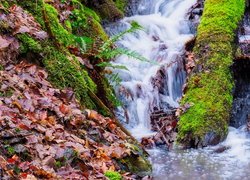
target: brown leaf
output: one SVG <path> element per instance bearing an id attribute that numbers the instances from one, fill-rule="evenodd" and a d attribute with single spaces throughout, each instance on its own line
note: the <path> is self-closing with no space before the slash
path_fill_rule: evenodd
<path id="1" fill-rule="evenodd" d="M 0 34 L 0 50 L 1 50 L 8 47 L 13 41 L 14 40 L 8 40 L 4 39 Z"/>
<path id="2" fill-rule="evenodd" d="M 69 113 L 69 109 L 68 106 L 67 106 L 63 104 L 61 104 L 59 108 L 62 113 L 64 114 L 68 114 Z"/>

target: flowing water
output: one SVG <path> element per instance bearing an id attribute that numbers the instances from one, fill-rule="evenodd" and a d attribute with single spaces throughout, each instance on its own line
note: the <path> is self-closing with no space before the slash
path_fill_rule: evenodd
<path id="1" fill-rule="evenodd" d="M 138 22 L 144 29 L 132 34 L 125 35 L 116 45 L 137 52 L 152 62 L 144 62 L 123 56 L 116 59 L 112 64 L 125 66 L 130 70 L 118 69 L 112 69 L 113 74 L 118 74 L 122 81 L 116 89 L 117 96 L 124 105 L 117 110 L 117 115 L 137 139 L 154 133 L 150 131 L 150 114 L 156 109 L 162 109 L 166 110 L 178 107 L 178 101 L 182 94 L 182 87 L 185 82 L 186 75 L 183 64 L 184 44 L 194 36 L 192 24 L 187 18 L 187 13 L 190 7 L 196 3 L 196 0 L 142 0 L 137 2 L 138 8 L 133 10 L 133 16 L 125 18 L 119 22 L 106 27 L 106 30 L 112 35 L 119 33 L 130 27 L 130 23 L 134 21 Z M 250 140 L 244 126 L 237 129 L 231 126 L 227 139 L 222 143 L 214 147 L 208 147 L 203 149 L 193 150 L 182 150 L 174 149 L 169 152 L 163 149 L 158 149 L 148 150 L 151 156 L 150 159 L 153 165 L 153 175 L 155 179 L 163 180 L 166 179 L 232 179 L 250 179 L 250 162 Z"/>
<path id="2" fill-rule="evenodd" d="M 182 93 L 182 86 L 184 83 L 186 74 L 184 70 L 183 61 L 184 45 L 186 41 L 190 40 L 193 36 L 190 30 L 190 22 L 185 19 L 185 15 L 190 7 L 194 4 L 196 0 L 145 0 L 140 2 L 135 16 L 125 18 L 120 22 L 109 26 L 106 29 L 111 35 L 124 30 L 130 27 L 130 23 L 134 21 L 138 22 L 144 29 L 132 34 L 126 35 L 123 39 L 118 42 L 118 45 L 137 52 L 152 62 L 144 62 L 123 56 L 119 57 L 113 64 L 126 66 L 130 71 L 118 69 L 114 70 L 114 74 L 118 73 L 122 80 L 119 87 L 116 90 L 116 94 L 125 106 L 117 113 L 121 116 L 127 115 L 119 119 L 128 119 L 130 128 L 135 137 L 145 136 L 146 133 L 150 133 L 149 128 L 150 115 L 155 108 L 167 109 L 171 107 L 178 107 L 178 100 Z"/>

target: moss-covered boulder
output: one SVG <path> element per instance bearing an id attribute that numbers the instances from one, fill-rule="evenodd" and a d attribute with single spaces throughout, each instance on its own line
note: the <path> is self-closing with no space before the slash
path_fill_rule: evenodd
<path id="1" fill-rule="evenodd" d="M 127 146 L 131 149 L 132 153 L 131 152 L 130 156 L 125 156 L 127 157 L 118 160 L 118 163 L 122 170 L 125 171 L 132 172 L 132 173 L 137 175 L 137 176 L 142 178 L 142 177 L 151 175 L 152 173 L 152 166 L 148 160 L 147 159 L 148 154 L 137 145 L 133 143 L 129 144 L 128 142 Z"/>
<path id="2" fill-rule="evenodd" d="M 234 46 L 235 32 L 244 12 L 245 2 L 244 0 L 207 0 L 205 3 L 205 7 L 201 22 L 198 28 L 198 33 L 194 49 L 197 65 L 188 80 L 188 88 L 181 103 L 184 105 L 188 103 L 190 107 L 180 118 L 179 125 L 178 142 L 185 145 L 187 147 L 199 147 L 216 144 L 223 140 L 227 134 L 229 117 L 233 99 L 232 92 L 234 85 L 231 73 L 229 68 L 232 63 L 235 51 Z"/>
<path id="3" fill-rule="evenodd" d="M 124 15 L 122 10 L 125 9 L 126 3 L 126 1 L 122 0 L 116 0 L 115 2 L 112 0 L 94 0 L 90 1 L 87 1 L 87 5 L 95 9 L 102 18 L 103 20 L 114 21 L 118 19 L 121 19 Z"/>

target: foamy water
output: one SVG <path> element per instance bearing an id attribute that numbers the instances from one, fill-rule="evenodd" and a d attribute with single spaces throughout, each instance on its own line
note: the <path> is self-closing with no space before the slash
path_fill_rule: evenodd
<path id="1" fill-rule="evenodd" d="M 213 147 L 209 147 L 202 149 L 176 150 L 169 152 L 165 151 L 161 149 L 154 149 L 149 151 L 151 155 L 151 160 L 154 166 L 154 175 L 155 179 L 181 179 L 192 179 L 198 179 L 215 180 L 226 179 L 230 180 L 239 179 L 245 180 L 249 179 L 250 175 L 250 170 L 249 172 L 250 164 L 250 134 L 246 131 L 244 127 L 237 129 L 230 127 L 229 133 L 227 139 L 219 145 Z M 217 154 L 216 150 L 223 147 L 228 147 L 224 152 L 218 153 Z"/>
<path id="2" fill-rule="evenodd" d="M 112 64 L 117 65 L 125 65 L 130 71 L 115 69 L 113 73 L 118 73 L 122 79 L 120 86 L 116 88 L 117 95 L 123 103 L 124 107 L 120 109 L 119 115 L 124 115 L 124 109 L 127 113 L 129 118 L 129 124 L 128 126 L 135 137 L 139 138 L 150 133 L 149 127 L 150 115 L 155 107 L 160 108 L 178 107 L 178 100 L 181 95 L 182 86 L 185 80 L 185 72 L 183 66 L 183 61 L 182 56 L 185 42 L 191 39 L 193 36 L 190 31 L 190 22 L 186 19 L 185 15 L 190 7 L 197 1 L 195 0 L 174 0 L 170 1 L 162 0 L 153 0 L 149 1 L 142 1 L 139 7 L 138 15 L 124 18 L 116 27 L 122 27 L 120 28 L 110 28 L 106 30 L 113 34 L 130 27 L 130 23 L 134 21 L 138 22 L 144 29 L 132 34 L 128 34 L 121 40 L 117 43 L 122 47 L 127 48 L 140 54 L 152 62 L 152 63 L 140 61 L 123 56 L 120 57 Z M 164 78 L 162 84 L 163 88 L 159 89 L 159 84 L 158 87 L 155 83 L 160 69 L 164 74 Z M 119 90 L 122 86 L 123 91 Z M 167 67 L 172 63 L 171 67 Z M 129 96 L 125 94 L 129 92 Z M 124 117 L 120 117 L 120 119 L 124 119 Z"/>

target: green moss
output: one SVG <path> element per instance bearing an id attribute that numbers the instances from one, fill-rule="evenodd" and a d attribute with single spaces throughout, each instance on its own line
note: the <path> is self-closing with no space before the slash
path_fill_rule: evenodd
<path id="1" fill-rule="evenodd" d="M 124 15 L 123 11 L 124 11 L 127 0 L 118 0 L 115 2 L 112 0 L 103 0 L 97 3 L 89 1 L 86 3 L 84 4 L 86 4 L 91 7 L 91 8 L 95 10 L 101 18 L 103 20 L 113 21 L 119 19 L 123 17 Z"/>
<path id="2" fill-rule="evenodd" d="M 122 178 L 122 177 L 118 172 L 112 171 L 107 171 L 106 170 L 105 175 L 109 180 L 121 180 Z"/>
<path id="3" fill-rule="evenodd" d="M 65 165 L 60 161 L 55 161 L 54 166 L 59 169 L 60 168 Z"/>
<path id="4" fill-rule="evenodd" d="M 58 42 L 64 44 L 62 45 L 67 46 L 74 45 L 75 43 L 73 35 L 68 32 L 62 25 L 59 21 L 58 17 L 59 17 L 57 10 L 51 5 L 45 3 L 44 6 L 45 12 L 49 26 L 50 30 L 54 37 Z"/>
<path id="5" fill-rule="evenodd" d="M 63 88 L 71 87 L 74 91 L 76 94 L 76 96 L 86 108 L 96 109 L 96 106 L 89 96 L 87 91 L 91 91 L 95 92 L 96 90 L 96 86 L 85 70 L 81 68 L 80 64 L 75 57 L 70 54 L 66 52 L 65 53 L 61 52 L 51 44 L 47 44 L 43 46 L 44 48 L 45 57 L 43 60 L 44 63 L 46 68 L 49 73 L 49 79 L 52 83 L 58 87 Z"/>
<path id="6" fill-rule="evenodd" d="M 104 114 L 110 115 L 109 111 L 103 107 L 99 107 L 101 103 L 95 98 L 101 95 L 106 105 L 115 104 L 116 100 L 113 91 L 105 80 L 105 77 L 102 76 L 100 71 L 100 77 L 103 77 L 102 86 L 104 88 L 97 87 L 95 83 L 100 83 L 92 80 L 89 74 L 84 66 L 80 64 L 78 60 L 69 52 L 68 47 L 79 47 L 75 40 L 75 36 L 86 36 L 95 41 L 104 41 L 108 39 L 108 37 L 100 24 L 100 17 L 92 10 L 83 5 L 79 0 L 71 0 L 71 7 L 73 7 L 72 15 L 70 19 L 66 19 L 63 23 L 59 21 L 59 14 L 56 8 L 50 4 L 46 3 L 42 0 L 32 1 L 20 1 L 22 0 L 5 1 L 1 0 L 0 2 L 8 7 L 12 5 L 17 4 L 34 16 L 36 20 L 49 35 L 51 39 L 44 41 L 39 41 L 27 34 L 18 34 L 17 37 L 21 43 L 20 50 L 21 54 L 27 58 L 34 58 L 32 54 L 39 54 L 40 59 L 36 62 L 41 61 L 49 73 L 49 79 L 57 88 L 65 88 L 69 87 L 74 90 L 78 99 L 80 100 L 81 104 L 88 108 L 98 110 Z M 2 20 L 0 23 L 0 31 L 4 33 L 8 33 L 8 28 Z M 106 95 L 102 95 L 98 92 L 105 92 Z M 105 99 L 107 95 L 110 102 Z"/>
<path id="7" fill-rule="evenodd" d="M 93 38 L 94 40 L 99 39 L 106 41 L 108 38 L 107 34 L 106 34 L 101 25 L 100 22 L 101 21 L 98 15 L 92 10 L 83 5 L 76 0 L 72 1 L 72 2 L 75 8 L 72 12 L 71 18 L 72 32 L 77 35 L 80 36 L 85 36 Z"/>
<path id="8" fill-rule="evenodd" d="M 138 175 L 138 176 L 143 177 L 151 174 L 152 172 L 152 167 L 148 160 L 142 155 L 138 156 L 134 155 L 129 155 L 131 156 L 126 157 L 119 161 L 119 162 L 125 171 L 131 172 Z"/>
<path id="9" fill-rule="evenodd" d="M 0 32 L 4 33 L 9 31 L 9 27 L 10 28 L 7 22 L 2 20 L 0 20 Z"/>
<path id="10" fill-rule="evenodd" d="M 0 0 L 0 3 L 3 7 L 8 8 L 9 8 L 9 4 L 8 1 L 4 0 Z"/>
<path id="11" fill-rule="evenodd" d="M 22 43 L 20 47 L 20 52 L 23 53 L 27 53 L 29 51 L 36 53 L 38 53 L 42 51 L 42 47 L 41 47 L 40 43 L 39 43 L 35 40 L 29 35 L 25 33 L 26 34 L 20 34 L 19 33 L 18 38 Z"/>
<path id="12" fill-rule="evenodd" d="M 13 90 L 11 89 L 7 89 L 3 91 L 0 91 L 0 97 L 11 97 L 13 94 Z"/>
<path id="13" fill-rule="evenodd" d="M 6 148 L 7 150 L 8 156 L 13 156 L 15 154 L 15 150 L 14 147 L 8 145 Z"/>
<path id="14" fill-rule="evenodd" d="M 114 0 L 116 6 L 121 12 L 125 13 L 125 9 L 128 3 L 128 1 L 126 0 Z"/>
<path id="15" fill-rule="evenodd" d="M 66 20 L 65 22 L 64 20 L 64 26 L 67 31 L 71 33 L 72 33 L 72 26 L 70 20 Z"/>
<path id="16" fill-rule="evenodd" d="M 98 22 L 102 21 L 101 20 L 99 16 L 91 9 L 85 6 L 80 2 L 78 1 L 80 0 L 72 0 L 72 5 L 73 3 L 74 8 L 80 10 L 82 12 L 81 16 L 84 17 L 82 16 L 86 17 L 87 20 L 87 17 L 91 17 L 97 21 Z"/>
<path id="17" fill-rule="evenodd" d="M 110 21 L 114 21 L 114 20 L 122 18 L 124 15 L 122 11 L 116 7 L 116 4 L 111 0 L 104 0 L 106 1 L 102 4 L 100 6 L 98 9 L 98 13 L 99 11 L 102 18 Z M 119 4 L 122 5 L 122 3 Z"/>
<path id="18" fill-rule="evenodd" d="M 198 61 L 197 67 L 189 79 L 188 84 L 188 89 L 181 103 L 184 104 L 188 103 L 192 105 L 188 111 L 181 116 L 179 123 L 178 141 L 181 143 L 187 144 L 194 140 L 198 146 L 207 145 L 205 138 L 209 133 L 213 133 L 220 141 L 226 136 L 230 111 L 233 99 L 232 94 L 232 90 L 234 85 L 231 73 L 229 68 L 232 63 L 234 50 L 232 45 L 234 41 L 235 31 L 244 11 L 245 0 L 207 0 L 205 3 L 205 9 L 198 30 L 197 38 L 194 52 Z M 202 66 L 202 71 L 197 69 Z"/>

